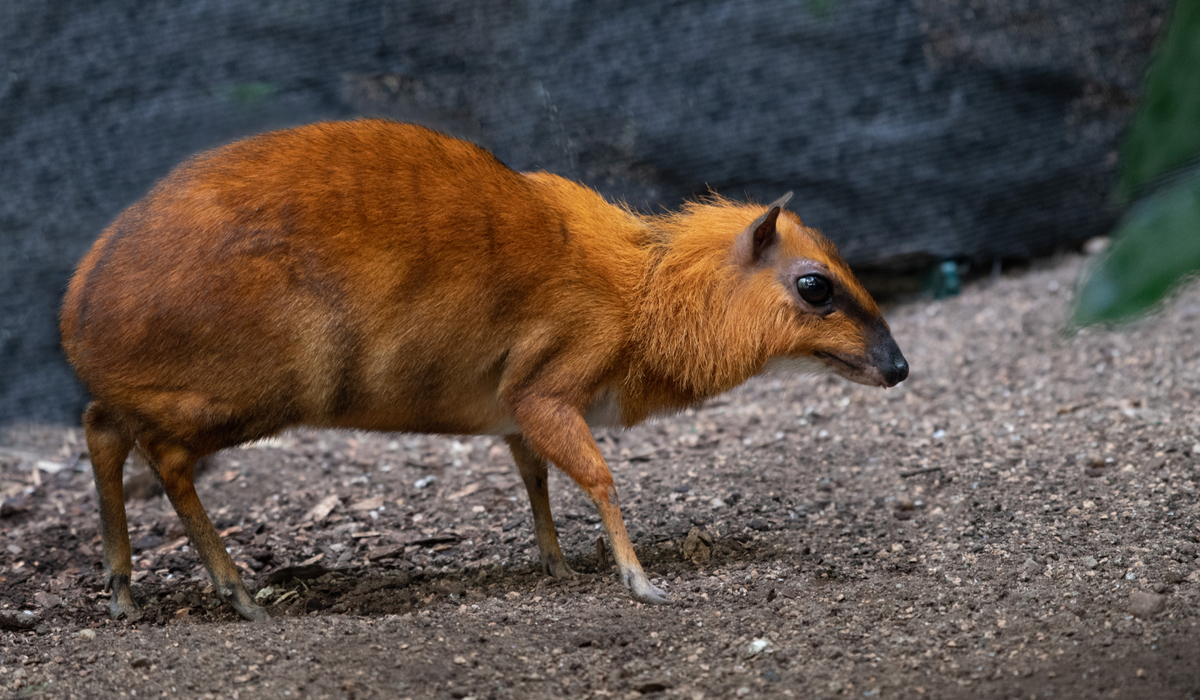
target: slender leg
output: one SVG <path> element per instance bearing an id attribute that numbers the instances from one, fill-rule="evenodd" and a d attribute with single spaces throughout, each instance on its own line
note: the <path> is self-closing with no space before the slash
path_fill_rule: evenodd
<path id="1" fill-rule="evenodd" d="M 512 435 L 505 437 L 527 489 L 534 517 L 535 532 L 544 572 L 556 578 L 562 578 L 575 575 L 565 562 L 558 540 L 554 523 L 552 518 L 548 493 L 548 463 L 529 448 L 522 436 Z"/>
<path id="2" fill-rule="evenodd" d="M 650 583 L 637 559 L 622 519 L 611 474 L 580 412 L 556 400 L 542 397 L 526 397 L 511 407 L 513 416 L 534 451 L 554 464 L 580 485 L 597 509 L 612 546 L 614 559 L 623 582 L 637 600 L 648 603 L 663 604 L 670 602 L 665 592 Z"/>
<path id="3" fill-rule="evenodd" d="M 110 612 L 116 618 L 133 614 L 137 608 L 132 598 L 130 586 L 132 570 L 130 541 L 128 533 L 122 481 L 124 463 L 133 445 L 133 440 L 112 417 L 99 402 L 91 402 L 84 415 L 85 432 L 97 490 L 104 553 L 105 587 L 111 591 Z"/>
<path id="4" fill-rule="evenodd" d="M 233 562 L 197 495 L 193 484 L 193 468 L 197 458 L 189 451 L 179 446 L 144 440 L 143 445 L 168 497 L 182 522 L 191 542 L 211 576 L 218 594 L 229 601 L 236 611 L 248 620 L 261 620 L 269 617 L 266 611 L 255 603 L 245 587 Z"/>

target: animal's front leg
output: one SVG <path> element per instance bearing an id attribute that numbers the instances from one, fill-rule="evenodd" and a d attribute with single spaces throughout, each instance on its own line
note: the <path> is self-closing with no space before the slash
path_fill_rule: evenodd
<path id="1" fill-rule="evenodd" d="M 594 440 L 582 415 L 578 410 L 555 399 L 536 397 L 523 400 L 512 405 L 512 413 L 532 449 L 556 466 L 578 483 L 596 507 L 611 543 L 615 562 L 624 584 L 638 601 L 662 605 L 670 602 L 665 592 L 651 584 L 636 557 L 616 501 L 616 492 L 611 474 Z"/>

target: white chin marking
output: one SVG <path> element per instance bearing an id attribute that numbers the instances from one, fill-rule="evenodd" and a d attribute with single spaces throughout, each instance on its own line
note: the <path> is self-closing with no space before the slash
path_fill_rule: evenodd
<path id="1" fill-rule="evenodd" d="M 834 374 L 833 370 L 826 364 L 814 358 L 806 356 L 800 357 L 784 357 L 771 358 L 764 366 L 761 375 L 779 374 L 822 375 Z"/>

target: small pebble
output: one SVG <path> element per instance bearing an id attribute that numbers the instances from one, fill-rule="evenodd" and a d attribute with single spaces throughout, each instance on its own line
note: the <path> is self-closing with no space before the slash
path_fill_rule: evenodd
<path id="1" fill-rule="evenodd" d="M 710 560 L 714 540 L 708 532 L 694 525 L 689 532 L 682 546 L 682 555 L 684 559 L 696 564 L 703 564 Z"/>
<path id="2" fill-rule="evenodd" d="M 1149 592 L 1138 590 L 1133 590 L 1129 596 L 1129 612 L 1138 617 L 1144 619 L 1151 618 L 1164 610 L 1166 600 L 1164 596 Z"/>
<path id="3" fill-rule="evenodd" d="M 768 649 L 770 642 L 764 638 L 760 638 L 752 641 L 748 646 L 745 655 L 746 659 L 757 655 Z"/>
<path id="4" fill-rule="evenodd" d="M 40 606 L 48 609 L 60 605 L 62 601 L 62 597 L 43 591 L 38 591 L 33 597 L 35 602 Z"/>
<path id="5" fill-rule="evenodd" d="M 4 610 L 0 610 L 0 629 L 17 630 L 26 630 L 34 628 L 40 620 L 40 616 L 28 611 Z"/>

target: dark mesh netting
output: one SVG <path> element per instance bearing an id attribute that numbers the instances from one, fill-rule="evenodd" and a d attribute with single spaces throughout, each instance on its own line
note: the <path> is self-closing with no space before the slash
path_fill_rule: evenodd
<path id="1" fill-rule="evenodd" d="M 368 113 L 418 121 L 479 142 L 517 169 L 545 169 L 580 180 L 640 208 L 658 210 L 711 188 L 726 195 L 767 200 L 794 189 L 794 211 L 837 241 L 853 265 L 887 269 L 947 259 L 977 264 L 1036 255 L 1105 232 L 1116 215 L 1110 204 L 1117 140 L 1130 114 L 1168 3 L 1164 0 L 767 0 L 751 2 L 353 2 L 200 0 L 165 3 L 92 0 L 85 2 L 6 2 L 0 13 L 0 421 L 76 420 L 84 396 L 57 350 L 56 308 L 74 264 L 107 223 L 180 160 L 200 149 L 268 128 Z"/>

